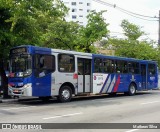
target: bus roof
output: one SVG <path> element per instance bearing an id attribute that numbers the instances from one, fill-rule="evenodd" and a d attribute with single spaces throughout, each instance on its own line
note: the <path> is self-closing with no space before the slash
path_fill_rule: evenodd
<path id="1" fill-rule="evenodd" d="M 11 49 L 23 47 L 27 47 L 31 50 L 33 50 L 33 49 L 40 52 L 41 53 L 46 53 L 48 52 L 53 53 L 51 52 L 56 53 L 64 53 L 73 54 L 87 56 L 93 56 L 94 58 L 97 57 L 103 58 L 116 59 L 120 60 L 133 61 L 143 62 L 146 63 L 146 62 L 157 63 L 156 61 L 150 60 L 144 60 L 132 58 L 124 57 L 114 56 L 99 54 L 88 53 L 73 51 L 69 50 L 55 49 L 43 47 L 36 46 L 30 45 L 20 45 L 22 46 L 18 46 Z"/>
<path id="2" fill-rule="evenodd" d="M 54 49 L 50 48 L 36 46 L 28 45 L 22 45 L 20 46 L 14 47 L 13 50 L 15 48 L 26 47 L 30 49 L 30 50 L 34 50 L 33 49 L 37 52 L 36 53 L 40 52 L 41 53 L 49 53 L 47 52 L 52 53 L 65 53 L 72 54 L 81 55 L 88 56 L 92 56 L 92 54 L 90 53 L 79 52 L 70 50 Z"/>
<path id="3" fill-rule="evenodd" d="M 125 57 L 115 56 L 106 55 L 100 54 L 93 54 L 94 59 L 96 57 L 104 58 L 113 59 L 121 60 L 132 61 L 144 62 L 145 64 L 146 62 L 157 63 L 156 61 L 150 60 L 144 60 L 132 58 Z"/>

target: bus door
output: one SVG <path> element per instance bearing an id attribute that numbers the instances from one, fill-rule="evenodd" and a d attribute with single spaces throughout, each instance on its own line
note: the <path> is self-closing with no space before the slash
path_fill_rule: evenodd
<path id="1" fill-rule="evenodd" d="M 147 89 L 147 68 L 146 64 L 141 64 L 141 74 L 142 82 L 141 80 L 142 88 L 143 89 Z"/>
<path id="2" fill-rule="evenodd" d="M 34 73 L 33 88 L 32 90 L 33 96 L 51 96 L 51 82 L 52 80 L 51 75 L 52 73 L 55 69 L 55 56 L 51 55 L 48 55 L 36 54 L 34 58 L 35 61 L 34 66 Z"/>
<path id="3" fill-rule="evenodd" d="M 91 92 L 91 61 L 90 59 L 78 58 L 78 66 L 77 64 L 78 68 L 78 93 L 84 93 Z"/>

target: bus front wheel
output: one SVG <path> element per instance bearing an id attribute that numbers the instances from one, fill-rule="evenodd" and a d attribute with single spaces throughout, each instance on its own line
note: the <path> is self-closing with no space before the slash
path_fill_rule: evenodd
<path id="1" fill-rule="evenodd" d="M 131 83 L 129 87 L 128 95 L 131 95 L 129 96 L 135 95 L 136 91 L 136 85 L 133 83 Z"/>
<path id="2" fill-rule="evenodd" d="M 69 102 L 71 100 L 72 96 L 72 91 L 70 87 L 68 86 L 62 86 L 60 89 L 59 93 L 59 97 L 58 98 L 60 102 Z"/>

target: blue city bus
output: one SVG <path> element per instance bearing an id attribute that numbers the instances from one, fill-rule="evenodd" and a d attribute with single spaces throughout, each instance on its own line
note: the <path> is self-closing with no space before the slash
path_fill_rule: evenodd
<path id="1" fill-rule="evenodd" d="M 29 96 L 38 97 L 42 99 L 47 100 L 52 97 L 56 97 L 62 102 L 67 102 L 71 100 L 72 96 L 77 96 L 87 94 L 87 95 L 100 94 L 106 94 L 125 93 L 129 95 L 135 95 L 137 90 L 138 91 L 154 89 L 158 87 L 158 67 L 156 61 L 145 60 L 141 60 L 130 58 L 119 57 L 113 56 L 109 56 L 97 54 L 86 53 L 64 50 L 46 48 L 28 45 L 21 46 L 15 47 L 10 50 L 10 73 L 8 79 L 8 94 L 12 96 Z"/>

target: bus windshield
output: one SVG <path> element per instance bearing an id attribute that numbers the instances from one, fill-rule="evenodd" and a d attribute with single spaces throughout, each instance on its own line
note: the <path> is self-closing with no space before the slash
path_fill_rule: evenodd
<path id="1" fill-rule="evenodd" d="M 30 55 L 26 54 L 26 55 L 24 54 L 22 55 L 17 55 L 11 58 L 11 65 L 12 69 L 11 70 L 10 77 L 25 77 L 31 75 L 32 71 L 32 64 L 31 66 L 32 62 L 31 64 L 32 60 L 32 57 Z"/>

